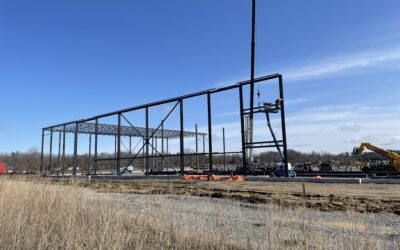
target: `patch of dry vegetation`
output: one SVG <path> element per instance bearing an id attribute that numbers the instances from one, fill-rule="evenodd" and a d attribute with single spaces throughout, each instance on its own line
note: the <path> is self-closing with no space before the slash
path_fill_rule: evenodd
<path id="1" fill-rule="evenodd" d="M 178 204 L 177 198 L 168 199 L 161 195 L 154 195 L 140 205 L 140 200 L 129 200 L 132 194 L 99 194 L 92 190 L 72 185 L 47 184 L 42 181 L 27 181 L 15 179 L 0 178 L 0 245 L 2 249 L 288 249 L 396 249 L 399 245 L 399 235 L 395 227 L 387 228 L 387 232 L 382 230 L 385 225 L 380 224 L 377 217 L 367 217 L 356 213 L 349 217 L 345 216 L 335 221 L 323 219 L 324 213 L 306 209 L 294 210 L 286 209 L 276 206 L 258 208 L 251 204 L 234 202 L 214 203 L 193 197 L 186 197 Z M 251 211 L 249 215 L 244 206 L 249 206 Z M 145 195 L 136 195 L 136 197 L 150 197 Z M 187 209 L 182 207 L 187 204 Z"/>
<path id="2" fill-rule="evenodd" d="M 205 239 L 200 235 L 193 235 L 169 224 L 142 216 L 135 218 L 130 217 L 127 205 L 122 203 L 99 202 L 88 198 L 93 195 L 92 191 L 76 187 L 40 184 L 32 182 L 12 181 L 1 178 L 0 183 L 0 245 L 2 249 L 172 249 L 236 249 L 235 245 L 221 238 L 208 235 Z"/>

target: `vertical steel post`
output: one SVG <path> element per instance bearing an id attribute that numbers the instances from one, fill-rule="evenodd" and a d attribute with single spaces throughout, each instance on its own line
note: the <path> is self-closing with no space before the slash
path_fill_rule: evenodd
<path id="1" fill-rule="evenodd" d="M 184 116 L 183 103 L 183 99 L 181 99 L 180 102 L 180 165 L 181 175 L 184 175 L 184 163 L 185 165 L 184 158 Z"/>
<path id="2" fill-rule="evenodd" d="M 253 120 L 254 113 L 253 115 L 254 105 L 254 82 L 255 72 L 254 74 L 255 68 L 255 36 L 256 14 L 256 0 L 252 0 L 252 23 L 251 44 L 251 68 L 250 89 L 250 105 L 249 124 L 250 134 L 249 143 L 252 144 L 253 142 L 253 128 L 254 130 L 253 123 L 254 125 Z M 249 151 L 249 157 L 251 163 L 253 160 L 252 148 L 250 148 Z"/>
<path id="3" fill-rule="evenodd" d="M 95 176 L 97 173 L 98 164 L 97 160 L 98 154 L 98 120 L 96 117 L 95 126 L 95 141 L 94 158 L 94 168 L 93 172 Z"/>
<path id="4" fill-rule="evenodd" d="M 117 135 L 115 135 L 114 138 L 114 156 L 113 165 L 110 170 L 110 173 L 113 174 L 113 171 L 116 166 L 117 162 L 116 157 L 117 159 Z"/>
<path id="5" fill-rule="evenodd" d="M 283 146 L 283 150 L 284 160 L 283 158 L 284 167 L 285 177 L 289 177 L 288 163 L 287 150 L 287 146 L 286 129 L 285 114 L 284 99 L 283 82 L 282 75 L 280 75 L 279 78 L 279 89 L 280 95 L 281 115 L 281 122 L 282 132 Z"/>
<path id="6" fill-rule="evenodd" d="M 131 156 L 131 152 L 132 154 L 131 150 L 132 152 L 132 136 L 129 136 L 129 151 L 128 156 L 130 159 Z"/>
<path id="7" fill-rule="evenodd" d="M 118 176 L 121 175 L 120 167 L 121 165 L 121 113 L 118 113 L 118 128 L 117 134 L 118 132 L 117 139 L 117 174 Z"/>
<path id="8" fill-rule="evenodd" d="M 147 106 L 145 110 L 146 120 L 146 153 L 145 157 L 146 161 L 145 168 L 146 166 L 146 175 L 148 175 L 149 171 L 149 159 L 148 161 L 149 153 L 149 109 Z"/>
<path id="9" fill-rule="evenodd" d="M 195 124 L 195 138 L 196 148 L 195 146 L 196 154 L 195 159 L 196 163 L 196 167 L 197 171 L 199 167 L 198 154 L 198 126 L 199 125 Z"/>
<path id="10" fill-rule="evenodd" d="M 244 118 L 244 114 L 243 109 L 244 111 L 243 98 L 243 88 L 241 85 L 239 88 L 240 114 L 241 133 L 242 154 L 242 162 L 243 168 L 245 168 L 247 167 L 246 150 L 245 137 Z"/>
<path id="11" fill-rule="evenodd" d="M 58 147 L 58 151 L 57 166 L 57 175 L 59 175 L 60 170 L 60 166 L 61 150 L 61 131 L 59 131 L 59 135 L 58 142 L 59 142 Z"/>
<path id="12" fill-rule="evenodd" d="M 225 172 L 226 169 L 226 156 L 225 141 L 225 129 L 223 126 L 222 130 L 223 129 L 222 133 L 223 131 L 223 166 Z"/>
<path id="13" fill-rule="evenodd" d="M 164 170 L 164 166 L 165 162 L 164 157 L 164 121 L 161 121 L 161 149 L 163 157 L 162 158 L 161 172 L 165 171 Z"/>
<path id="14" fill-rule="evenodd" d="M 168 156 L 169 153 L 169 139 L 167 136 L 166 141 L 166 152 Z"/>
<path id="15" fill-rule="evenodd" d="M 49 158 L 49 169 L 48 169 L 50 172 L 51 175 L 53 173 L 52 168 L 52 154 L 53 138 L 53 128 L 51 128 L 50 131 L 50 143 L 49 148 L 50 146 L 49 151 L 50 151 Z"/>
<path id="16" fill-rule="evenodd" d="M 208 136 L 209 146 L 209 170 L 211 174 L 213 170 L 213 157 L 212 152 L 213 154 L 212 145 L 212 128 L 211 111 L 211 94 L 209 93 L 207 93 L 207 98 L 208 116 Z"/>
<path id="17" fill-rule="evenodd" d="M 74 147 L 73 164 L 73 171 L 72 175 L 75 176 L 76 176 L 77 170 L 77 155 L 78 139 L 78 134 L 79 124 L 77 123 L 75 123 L 74 140 Z"/>
<path id="18" fill-rule="evenodd" d="M 41 150 L 40 165 L 40 173 L 42 176 L 43 172 L 44 156 L 44 131 L 45 133 L 44 129 L 42 129 L 42 133 L 41 146 Z"/>
<path id="19" fill-rule="evenodd" d="M 156 155 L 157 157 L 158 145 L 158 139 L 157 137 L 153 138 L 155 139 L 155 143 L 154 148 L 155 146 L 154 154 L 155 152 L 154 159 L 154 163 L 155 161 L 154 167 L 157 167 L 157 159 Z"/>
<path id="20" fill-rule="evenodd" d="M 202 156 L 203 162 L 203 169 L 205 169 L 206 162 L 205 157 L 206 159 L 205 151 L 205 147 L 206 149 L 205 144 L 205 134 L 202 135 L 203 147 L 203 158 Z"/>
<path id="21" fill-rule="evenodd" d="M 146 139 L 143 138 L 142 141 L 143 139 L 143 153 L 142 151 L 143 159 L 143 169 L 142 167 L 143 172 L 145 172 L 146 160 L 145 154 L 146 150 Z"/>
<path id="22" fill-rule="evenodd" d="M 90 170 L 91 156 L 92 140 L 92 134 L 89 134 L 89 150 L 88 159 L 87 170 L 87 174 L 90 175 Z"/>
<path id="23" fill-rule="evenodd" d="M 62 148 L 63 146 L 62 153 L 62 160 L 61 164 L 63 165 L 61 165 L 62 171 L 62 176 L 64 176 L 65 172 L 65 149 L 66 133 L 66 125 L 63 125 L 63 144 Z"/>
<path id="24" fill-rule="evenodd" d="M 152 144 L 151 151 L 152 163 L 152 167 L 150 168 L 154 169 L 155 164 L 154 149 L 154 135 L 151 139 L 151 146 Z"/>

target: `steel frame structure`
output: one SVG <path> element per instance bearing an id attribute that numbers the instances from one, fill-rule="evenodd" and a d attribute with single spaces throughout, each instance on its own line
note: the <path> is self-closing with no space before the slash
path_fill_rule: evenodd
<path id="1" fill-rule="evenodd" d="M 246 154 L 246 149 L 276 147 L 283 157 L 282 160 L 285 176 L 288 176 L 288 168 L 285 115 L 283 82 L 283 78 L 281 74 L 274 74 L 236 83 L 236 84 L 220 88 L 216 88 L 159 101 L 154 102 L 132 107 L 95 116 L 89 118 L 67 122 L 42 128 L 41 157 L 39 173 L 43 174 L 44 170 L 44 140 L 46 131 L 50 133 L 50 145 L 49 164 L 51 168 L 52 158 L 53 133 L 59 132 L 58 164 L 62 170 L 62 174 L 64 174 L 65 153 L 65 137 L 66 133 L 74 133 L 73 163 L 73 168 L 72 175 L 76 175 L 77 169 L 78 149 L 78 134 L 89 134 L 89 159 L 91 152 L 92 134 L 94 137 L 94 146 L 93 174 L 97 174 L 97 161 L 116 161 L 117 174 L 120 176 L 121 160 L 129 161 L 126 166 L 132 163 L 135 159 L 144 158 L 146 174 L 149 174 L 149 159 L 154 158 L 149 154 L 150 146 L 155 153 L 164 160 L 168 157 L 179 157 L 180 174 L 185 175 L 185 156 L 195 156 L 198 164 L 198 155 L 208 156 L 208 172 L 213 174 L 213 155 L 224 155 L 224 163 L 225 161 L 225 154 L 234 153 L 240 153 L 243 167 L 247 168 L 251 165 Z M 254 103 L 250 103 L 250 108 L 244 108 L 243 88 L 249 85 L 254 88 L 254 84 L 271 80 L 278 80 L 279 90 L 277 106 L 273 113 L 280 112 L 281 130 L 282 138 L 278 140 L 273 134 L 273 141 L 246 142 L 245 137 L 245 129 L 244 120 L 246 116 L 252 116 L 262 110 L 267 113 L 265 107 L 254 107 Z M 235 152 L 225 152 L 225 131 L 223 131 L 223 152 L 213 152 L 212 127 L 212 95 L 218 93 L 234 89 L 238 89 L 238 95 L 240 107 L 241 145 L 241 151 Z M 197 132 L 197 124 L 195 127 L 195 132 L 184 131 L 184 106 L 185 100 L 201 96 L 207 96 L 207 134 Z M 98 135 L 108 135 L 115 136 L 116 153 L 114 158 L 98 159 Z M 159 125 L 155 128 L 149 128 L 149 108 L 165 104 L 171 104 L 172 102 L 174 105 L 167 115 L 162 119 Z M 137 153 L 133 155 L 130 149 L 128 156 L 121 156 L 121 137 L 137 137 L 143 139 L 143 144 Z M 134 126 L 124 115 L 125 113 L 138 110 L 145 110 L 145 122 L 146 126 L 142 128 Z M 164 124 L 171 114 L 179 105 L 179 110 L 180 130 L 164 130 Z M 164 139 L 179 138 L 179 154 L 164 154 Z M 184 137 L 196 137 L 196 152 L 188 154 L 184 152 Z M 203 136 L 203 151 L 205 147 L 204 139 L 206 135 L 208 139 L 208 152 L 198 153 L 198 136 Z M 99 119 L 114 116 L 118 117 L 118 125 L 99 124 Z M 162 148 L 162 152 L 158 152 L 153 145 L 156 138 L 161 138 Z M 130 125 L 128 126 L 122 126 L 122 119 Z M 268 120 L 268 127 L 270 122 L 267 114 Z M 250 102 L 254 102 L 253 97 Z"/>

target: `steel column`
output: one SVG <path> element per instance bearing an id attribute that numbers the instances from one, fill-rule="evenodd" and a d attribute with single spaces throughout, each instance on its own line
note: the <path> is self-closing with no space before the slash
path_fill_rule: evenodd
<path id="1" fill-rule="evenodd" d="M 206 162 L 205 157 L 206 159 L 205 150 L 205 134 L 202 135 L 203 147 L 203 158 L 202 156 L 203 162 L 203 168 L 204 170 L 206 164 L 205 160 Z"/>
<path id="2" fill-rule="evenodd" d="M 169 139 L 167 136 L 166 141 L 166 152 L 168 156 L 169 153 Z"/>
<path id="3" fill-rule="evenodd" d="M 226 157 L 225 142 L 225 129 L 223 126 L 222 130 L 223 128 L 223 167 L 225 171 L 226 169 Z"/>
<path id="4" fill-rule="evenodd" d="M 117 175 L 121 175 L 120 169 L 121 163 L 121 158 L 120 160 L 121 154 L 121 113 L 119 113 L 118 116 L 118 129 L 117 134 L 118 132 L 117 139 Z"/>
<path id="5" fill-rule="evenodd" d="M 196 152 L 195 160 L 196 162 L 196 169 L 200 168 L 199 167 L 198 154 L 198 126 L 199 125 L 195 124 L 195 138 L 196 148 L 195 146 Z"/>
<path id="6" fill-rule="evenodd" d="M 61 150 L 61 131 L 59 131 L 59 137 L 58 141 L 59 143 L 58 147 L 58 151 L 57 166 L 57 175 L 59 175 L 60 168 L 60 164 Z"/>
<path id="7" fill-rule="evenodd" d="M 150 174 L 149 173 L 149 162 L 148 158 L 149 154 L 149 109 L 147 106 L 145 110 L 146 120 L 146 157 L 145 155 L 146 161 L 146 165 L 145 163 L 146 171 L 146 175 Z"/>
<path id="8" fill-rule="evenodd" d="M 40 165 L 40 173 L 42 176 L 43 172 L 43 168 L 44 160 L 43 162 L 44 154 L 44 134 L 45 130 L 43 129 L 42 130 L 41 148 L 41 152 Z"/>
<path id="9" fill-rule="evenodd" d="M 256 0 L 252 0 L 252 23 L 251 44 L 251 68 L 250 89 L 250 107 L 249 124 L 250 134 L 249 143 L 253 143 L 253 128 L 254 130 L 253 123 L 254 125 L 253 121 L 254 99 L 254 78 L 255 78 L 254 74 L 255 68 L 255 35 L 256 13 Z M 249 153 L 249 157 L 251 163 L 253 159 L 252 149 L 250 147 Z"/>
<path id="10" fill-rule="evenodd" d="M 94 168 L 93 172 L 95 176 L 97 174 L 98 162 L 97 164 L 98 152 L 98 119 L 96 119 L 95 122 L 95 141 L 94 158 Z"/>
<path id="11" fill-rule="evenodd" d="M 210 173 L 212 173 L 213 167 L 212 142 L 212 128 L 211 111 L 211 95 L 209 92 L 207 95 L 208 119 L 208 129 L 209 151 L 209 169 Z"/>
<path id="12" fill-rule="evenodd" d="M 279 89 L 280 95 L 281 115 L 281 122 L 282 132 L 283 148 L 284 162 L 283 160 L 284 165 L 284 169 L 285 175 L 287 178 L 289 175 L 288 165 L 287 148 L 286 128 L 285 117 L 284 97 L 283 85 L 283 81 L 282 76 L 279 76 Z"/>
<path id="13" fill-rule="evenodd" d="M 128 157 L 130 157 L 132 152 L 131 153 L 132 149 L 132 136 L 129 136 L 129 150 Z"/>
<path id="14" fill-rule="evenodd" d="M 64 176 L 65 172 L 65 148 L 66 134 L 65 129 L 66 131 L 66 125 L 63 125 L 63 144 L 62 148 L 63 146 L 62 153 L 62 167 L 61 165 L 62 171 L 62 176 Z"/>
<path id="15" fill-rule="evenodd" d="M 152 167 L 150 168 L 154 169 L 155 165 L 155 158 L 153 157 L 154 155 L 154 137 L 152 137 L 151 140 L 151 146 L 152 144 L 151 151 L 152 163 Z"/>
<path id="16" fill-rule="evenodd" d="M 184 131 L 183 133 L 184 127 L 184 119 L 183 104 L 183 100 L 180 100 L 180 165 L 181 175 L 184 175 L 184 163 L 185 165 L 184 158 L 184 135 L 183 137 Z"/>
<path id="17" fill-rule="evenodd" d="M 114 158 L 113 165 L 110 170 L 111 175 L 113 171 L 113 170 L 116 166 L 117 160 L 117 135 L 115 135 L 114 138 Z"/>
<path id="18" fill-rule="evenodd" d="M 48 169 L 51 175 L 53 171 L 52 170 L 52 154 L 53 138 L 53 128 L 51 128 L 50 131 L 50 143 L 49 148 L 50 146 L 49 151 L 50 151 L 49 158 L 49 169 Z"/>
<path id="19" fill-rule="evenodd" d="M 164 166 L 165 162 L 164 157 L 164 121 L 160 121 L 162 122 L 161 131 L 161 149 L 163 157 L 162 158 L 161 172 L 165 171 L 164 170 Z"/>
<path id="20" fill-rule="evenodd" d="M 90 168 L 91 156 L 92 140 L 92 134 L 89 134 L 89 152 L 88 157 L 87 172 L 89 176 L 90 174 Z"/>
<path id="21" fill-rule="evenodd" d="M 75 176 L 76 176 L 77 170 L 77 155 L 78 139 L 78 134 L 79 124 L 77 123 L 75 123 L 74 141 L 74 147 L 73 164 L 73 171 L 72 175 Z"/>
<path id="22" fill-rule="evenodd" d="M 143 158 L 143 169 L 142 167 L 143 172 L 145 172 L 146 160 L 145 154 L 146 148 L 145 149 L 146 141 L 143 137 L 143 154 L 142 152 Z"/>
<path id="23" fill-rule="evenodd" d="M 247 166 L 246 152 L 245 141 L 244 115 L 243 111 L 244 107 L 243 102 L 243 88 L 241 85 L 239 88 L 240 114 L 241 131 L 241 135 L 242 153 L 242 162 L 243 168 L 246 168 Z"/>

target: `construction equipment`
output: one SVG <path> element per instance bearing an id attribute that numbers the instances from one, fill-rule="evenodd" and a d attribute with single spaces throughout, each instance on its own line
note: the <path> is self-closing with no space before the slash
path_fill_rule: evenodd
<path id="1" fill-rule="evenodd" d="M 369 143 L 360 143 L 362 144 L 358 147 L 354 148 L 353 153 L 353 155 L 359 155 L 363 153 L 365 149 L 368 149 L 378 154 L 388 158 L 390 159 L 390 164 L 387 169 L 378 169 L 381 170 L 385 170 L 394 171 L 392 170 L 400 171 L 400 157 L 397 153 L 380 148 Z"/>

